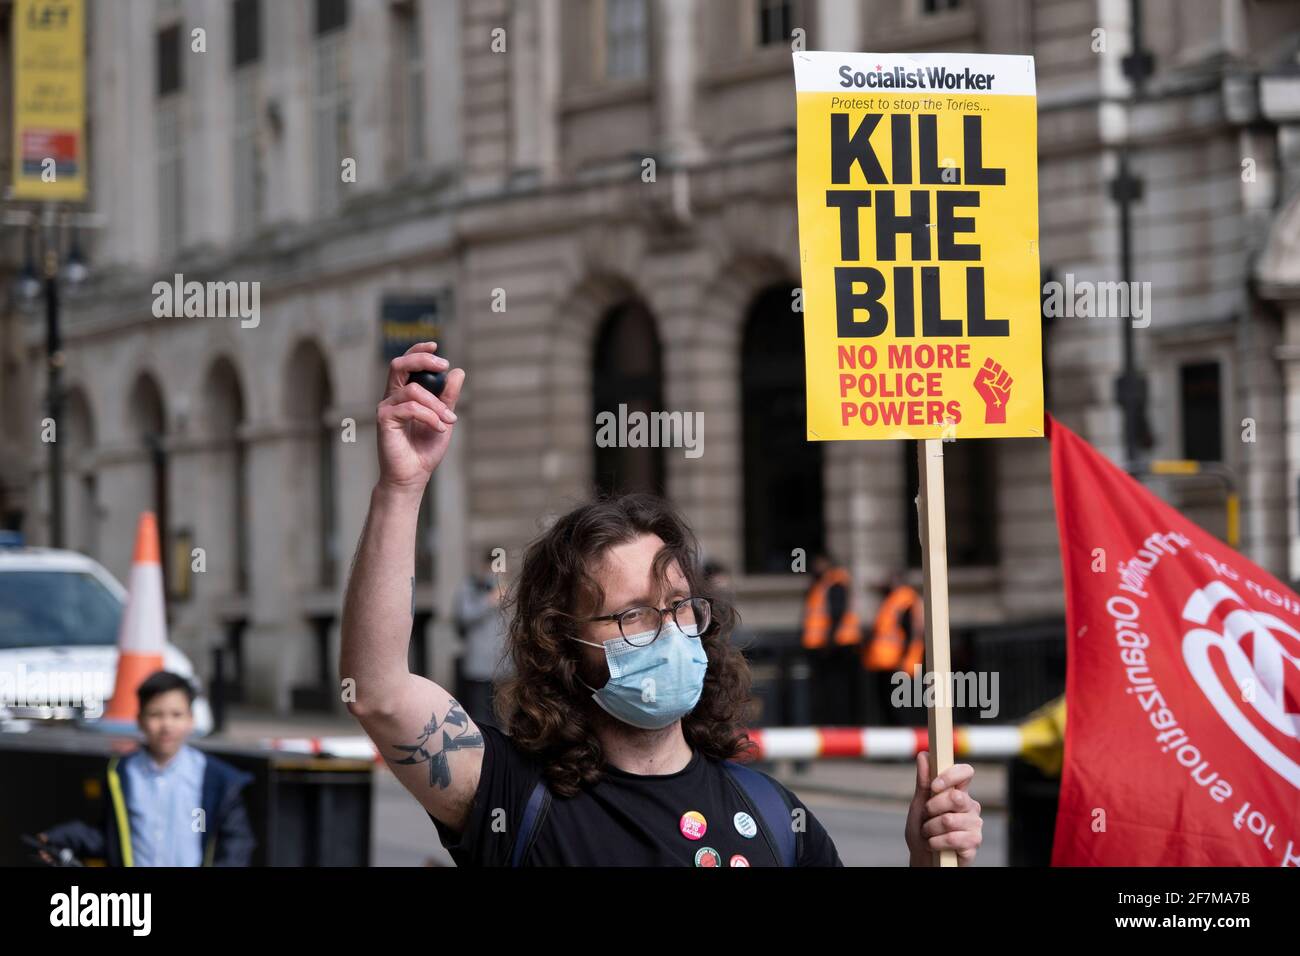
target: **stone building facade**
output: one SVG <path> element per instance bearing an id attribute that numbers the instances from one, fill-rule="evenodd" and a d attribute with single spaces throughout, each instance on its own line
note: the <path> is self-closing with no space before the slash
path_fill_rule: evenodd
<path id="1" fill-rule="evenodd" d="M 1119 215 L 1107 192 L 1124 142 L 1145 189 L 1134 209 L 1134 279 L 1152 283 L 1152 323 L 1135 334 L 1139 364 L 1150 378 L 1151 457 L 1221 459 L 1242 491 L 1242 551 L 1286 579 L 1300 578 L 1300 193 L 1300 7 L 1270 0 L 1147 0 L 1144 35 L 1156 65 L 1141 102 L 1127 105 L 1128 4 L 1119 0 L 413 0 L 115 0 L 115 17 L 92 16 L 94 204 L 107 223 L 94 241 L 94 280 L 67 310 L 70 541 L 124 575 L 136 513 L 160 507 L 174 551 L 207 555 L 203 573 L 174 572 L 173 639 L 202 659 L 216 645 L 231 647 L 245 698 L 279 708 L 330 704 L 340 595 L 374 475 L 373 420 L 384 377 L 381 305 L 394 297 L 438 298 L 445 349 L 469 371 L 457 446 L 436 477 L 425 517 L 416 665 L 447 681 L 457 649 L 449 602 L 472 556 L 502 546 L 511 557 L 557 513 L 606 486 L 662 488 L 687 514 L 709 555 L 732 568 L 746 627 L 764 636 L 793 631 L 806 578 L 789 570 L 792 550 L 826 547 L 850 566 L 866 607 L 881 576 L 915 561 L 909 443 L 804 443 L 791 38 L 811 49 L 1031 53 L 1036 57 L 1039 103 L 1041 257 L 1046 279 L 1118 279 Z M 952 614 L 960 634 L 1060 633 L 1061 582 L 1046 441 L 957 442 L 948 448 Z M 1111 455 L 1121 453 L 1121 422 L 1112 391 L 1121 356 L 1118 320 L 1057 318 L 1044 323 L 1048 409 Z M 594 415 L 620 406 L 700 414 L 704 452 L 597 447 Z M 180 273 L 188 281 L 259 282 L 261 317 L 254 328 L 234 318 L 155 318 L 153 285 Z M 41 447 L 31 441 L 40 381 L 28 376 L 26 412 L 6 417 L 6 439 L 26 460 L 25 526 L 39 540 L 45 511 Z M 1223 530 L 1222 492 L 1214 482 L 1179 480 L 1159 489 L 1213 531 Z M 40 367 L 42 340 L 26 335 L 21 366 Z M 206 29 L 207 53 L 190 50 L 193 27 Z M 355 159 L 356 182 L 339 180 L 345 160 Z"/>

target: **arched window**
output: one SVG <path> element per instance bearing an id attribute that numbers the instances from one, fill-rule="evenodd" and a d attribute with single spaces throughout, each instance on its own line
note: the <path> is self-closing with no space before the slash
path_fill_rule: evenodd
<path id="1" fill-rule="evenodd" d="M 315 586 L 329 591 L 336 585 L 339 549 L 336 492 L 336 446 L 341 437 L 338 429 L 325 418 L 333 403 L 333 393 L 324 356 L 316 344 L 304 341 L 293 352 L 288 366 L 290 374 L 286 380 L 295 383 L 289 394 L 289 418 L 298 427 L 302 459 L 314 469 L 314 481 L 305 482 L 303 489 L 308 502 L 304 516 L 315 533 L 311 544 L 315 560 Z"/>
<path id="2" fill-rule="evenodd" d="M 592 381 L 594 415 L 610 412 L 616 425 L 616 441 L 607 440 L 611 430 L 594 428 L 594 486 L 598 493 L 647 491 L 663 495 L 666 490 L 663 449 L 641 445 L 629 448 L 621 427 L 630 415 L 650 415 L 663 409 L 660 345 L 652 316 L 640 302 L 631 301 L 611 309 L 600 326 L 594 347 Z"/>
<path id="3" fill-rule="evenodd" d="M 87 396 L 81 388 L 73 388 L 67 396 L 66 409 L 59 439 L 68 450 L 65 472 L 64 500 L 71 502 L 72 532 L 69 539 L 78 550 L 93 557 L 99 557 L 99 512 L 96 475 L 94 468 L 95 428 L 93 415 Z"/>
<path id="4" fill-rule="evenodd" d="M 245 593 L 249 585 L 247 446 L 240 432 L 245 419 L 245 406 L 242 387 L 233 364 L 227 358 L 219 358 L 210 367 L 204 389 L 207 434 L 214 442 L 211 467 L 216 479 L 216 505 L 219 518 L 215 526 L 228 536 L 225 545 L 230 557 L 221 563 L 229 569 L 230 579 L 226 583 L 234 593 Z"/>
<path id="5" fill-rule="evenodd" d="M 943 459 L 947 549 L 947 560 L 950 567 L 994 566 L 999 563 L 998 518 L 996 470 L 996 439 L 973 439 L 964 441 L 960 439 L 943 444 Z M 921 567 L 921 551 L 917 510 L 914 500 L 918 490 L 919 476 L 916 441 L 901 442 L 905 473 L 904 497 L 906 548 L 909 567 Z"/>
<path id="6" fill-rule="evenodd" d="M 148 454 L 152 511 L 156 517 L 161 551 L 165 593 L 171 593 L 168 589 L 171 570 L 169 558 L 171 545 L 168 476 L 168 458 L 165 429 L 165 409 L 161 390 L 153 376 L 143 372 L 136 380 L 129 397 L 130 419 L 137 438 Z"/>
<path id="7" fill-rule="evenodd" d="M 809 557 L 824 545 L 822 445 L 807 440 L 803 331 L 801 314 L 792 310 L 792 286 L 784 284 L 770 288 L 756 298 L 748 313 L 742 341 L 741 395 L 743 422 L 743 477 L 745 568 L 750 573 L 790 572 L 793 549 L 802 548 Z"/>

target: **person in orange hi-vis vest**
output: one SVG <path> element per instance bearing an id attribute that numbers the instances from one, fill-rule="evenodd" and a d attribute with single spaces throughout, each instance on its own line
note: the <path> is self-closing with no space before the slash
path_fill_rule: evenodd
<path id="1" fill-rule="evenodd" d="M 805 597 L 803 616 L 802 643 L 812 669 L 813 695 L 813 720 L 820 725 L 856 725 L 863 719 L 859 710 L 861 673 L 857 663 L 862 636 L 860 622 L 853 607 L 851 578 L 847 570 L 838 564 L 824 551 L 814 555 L 811 566 L 814 579 Z"/>
<path id="2" fill-rule="evenodd" d="M 891 709 L 887 706 L 895 673 L 901 671 L 910 675 L 924 663 L 924 607 L 920 593 L 908 584 L 902 573 L 894 572 L 880 589 L 883 597 L 874 621 L 872 637 L 863 647 L 862 668 L 877 675 L 872 684 L 874 691 L 871 702 L 871 723 L 892 724 Z"/>
<path id="3" fill-rule="evenodd" d="M 924 605 L 919 593 L 913 592 L 914 596 L 912 603 L 909 608 L 911 620 L 911 635 L 907 650 L 904 656 L 899 669 L 910 676 L 914 676 L 924 665 L 925 646 L 924 629 Z"/>
<path id="4" fill-rule="evenodd" d="M 864 646 L 862 666 L 871 671 L 892 671 L 901 669 L 910 674 L 912 669 L 905 664 L 913 660 L 919 664 L 924 653 L 924 633 L 923 604 L 920 593 L 909 585 L 902 574 L 894 573 L 882 588 L 884 595 L 874 621 L 872 640 Z M 918 636 L 921 657 L 916 657 Z"/>

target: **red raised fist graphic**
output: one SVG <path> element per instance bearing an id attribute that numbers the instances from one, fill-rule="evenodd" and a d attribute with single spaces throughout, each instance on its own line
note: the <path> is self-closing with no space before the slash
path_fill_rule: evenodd
<path id="1" fill-rule="evenodd" d="M 978 372 L 973 386 L 985 402 L 986 408 L 985 424 L 1006 424 L 1006 407 L 1013 381 L 1012 377 L 999 364 L 989 357 Z"/>

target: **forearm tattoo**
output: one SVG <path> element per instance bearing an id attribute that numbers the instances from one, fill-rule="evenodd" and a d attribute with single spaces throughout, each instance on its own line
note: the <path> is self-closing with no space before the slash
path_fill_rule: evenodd
<path id="1" fill-rule="evenodd" d="M 454 750 L 482 747 L 483 741 L 481 734 L 471 730 L 469 718 L 456 700 L 452 698 L 446 716 L 440 721 L 433 715 L 417 741 L 410 745 L 394 744 L 395 749 L 405 752 L 409 755 L 393 762 L 399 764 L 412 765 L 426 762 L 429 766 L 429 785 L 444 789 L 450 785 L 451 779 L 450 768 L 447 755 Z"/>

